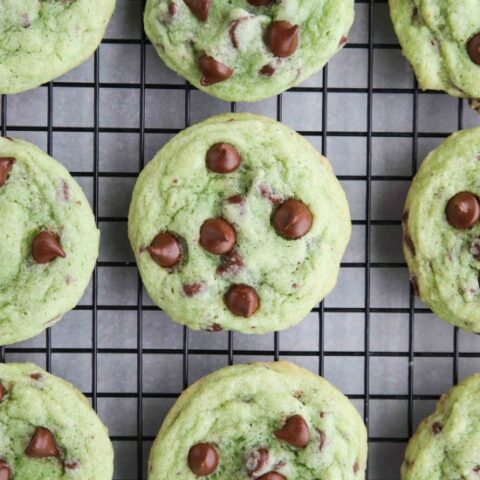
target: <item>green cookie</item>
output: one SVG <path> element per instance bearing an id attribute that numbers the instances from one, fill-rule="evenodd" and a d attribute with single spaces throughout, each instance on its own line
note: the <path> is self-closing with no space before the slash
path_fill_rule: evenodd
<path id="1" fill-rule="evenodd" d="M 327 62 L 347 41 L 347 35 L 354 19 L 354 0 L 283 0 L 279 2 L 264 0 L 148 0 L 145 12 L 144 21 L 147 34 L 158 53 L 168 66 L 198 88 L 212 95 L 228 101 L 255 101 L 278 94 L 295 85 L 299 84 L 324 66 Z"/>
<path id="2" fill-rule="evenodd" d="M 9 344 L 32 337 L 56 322 L 77 304 L 88 284 L 98 253 L 99 235 L 90 206 L 81 189 L 65 168 L 35 146 L 22 140 L 0 137 L 0 239 L 0 341 L 0 345 Z"/>
<path id="3" fill-rule="evenodd" d="M 478 477 L 480 470 L 480 408 L 478 400 L 480 393 L 480 375 L 476 374 L 469 377 L 443 395 L 439 401 L 434 413 L 422 421 L 408 445 L 404 462 L 402 466 L 402 480 L 450 480 L 457 479 L 474 480 Z"/>
<path id="4" fill-rule="evenodd" d="M 480 208 L 478 198 L 480 194 L 480 185 L 478 181 L 480 173 L 480 128 L 454 133 L 426 158 L 414 179 L 407 197 L 403 221 L 404 235 L 404 251 L 414 286 L 423 301 L 441 318 L 470 332 L 480 332 L 480 291 L 479 284 L 480 262 Z"/>
<path id="5" fill-rule="evenodd" d="M 35 364 L 0 364 L 0 478 L 16 480 L 55 480 L 59 479 L 98 480 L 111 480 L 113 473 L 113 451 L 106 429 L 90 406 L 88 400 L 71 384 L 44 371 Z"/>
<path id="6" fill-rule="evenodd" d="M 187 389 L 179 398 L 167 416 L 151 450 L 149 462 L 149 480 L 194 479 L 204 475 L 213 480 L 233 480 L 256 479 L 263 480 L 364 479 L 367 454 L 367 440 L 366 429 L 358 412 L 343 394 L 321 377 L 287 362 L 278 362 L 231 366 L 208 375 Z"/>
<path id="7" fill-rule="evenodd" d="M 135 187 L 129 214 L 129 237 L 143 281 L 151 297 L 172 319 L 193 329 L 218 330 L 223 328 L 248 333 L 261 333 L 284 329 L 299 322 L 335 285 L 341 259 L 349 239 L 351 229 L 348 206 L 345 195 L 328 162 L 304 139 L 292 130 L 268 118 L 249 114 L 228 114 L 211 118 L 179 134 L 165 146 L 141 173 Z"/>
<path id="8" fill-rule="evenodd" d="M 0 0 L 0 94 L 15 93 L 34 88 L 63 74 L 80 64 L 92 54 L 102 39 L 107 23 L 111 16 L 115 5 L 116 0 Z"/>
<path id="9" fill-rule="evenodd" d="M 442 90 L 454 96 L 473 99 L 480 99 L 480 0 L 389 0 L 392 20 L 404 52 L 414 69 L 421 89 Z"/>

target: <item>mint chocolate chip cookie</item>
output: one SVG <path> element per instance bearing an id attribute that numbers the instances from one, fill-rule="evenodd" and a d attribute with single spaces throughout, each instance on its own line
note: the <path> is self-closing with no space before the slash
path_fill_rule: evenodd
<path id="1" fill-rule="evenodd" d="M 102 39 L 107 23 L 111 16 L 115 5 L 116 0 L 0 0 L 0 93 L 16 93 L 36 87 L 65 73 L 80 64 L 92 54 Z"/>
<path id="2" fill-rule="evenodd" d="M 407 198 L 403 219 L 404 239 L 404 251 L 414 287 L 424 302 L 441 318 L 470 332 L 480 333 L 480 289 L 479 285 L 480 265 L 480 188 L 478 180 L 480 173 L 480 128 L 454 133 L 426 158 L 414 179 Z"/>
<path id="3" fill-rule="evenodd" d="M 149 480 L 194 479 L 207 476 L 212 480 L 230 480 L 253 479 L 261 480 L 364 479 L 367 454 L 367 440 L 366 429 L 358 412 L 343 394 L 321 377 L 287 362 L 277 362 L 233 366 L 222 369 L 203 378 L 187 389 L 179 398 L 167 416 L 151 450 L 149 462 Z"/>
<path id="4" fill-rule="evenodd" d="M 141 173 L 135 187 L 129 214 L 129 237 L 143 281 L 151 297 L 172 319 L 193 329 L 215 330 L 226 329 L 258 334 L 286 328 L 300 321 L 335 285 L 341 259 L 349 239 L 351 229 L 348 206 L 345 195 L 328 162 L 306 140 L 290 129 L 268 118 L 249 114 L 228 114 L 211 118 L 179 134 L 163 148 Z"/>
<path id="5" fill-rule="evenodd" d="M 402 468 L 402 480 L 411 480 L 456 479 L 475 480 L 480 475 L 480 412 L 478 404 L 478 400 L 480 393 L 480 375 L 476 374 L 469 377 L 443 395 L 439 401 L 435 412 L 421 422 L 416 432 L 409 442 Z"/>
<path id="6" fill-rule="evenodd" d="M 445 0 L 389 0 L 392 20 L 405 55 L 412 65 L 422 89 L 441 90 L 455 96 L 472 99 L 480 99 L 480 0 L 467 1 Z"/>
<path id="7" fill-rule="evenodd" d="M 99 235 L 89 203 L 78 184 L 60 164 L 35 146 L 22 140 L 0 137 L 0 345 L 9 344 L 32 337 L 55 323 L 79 301 L 89 281 L 98 253 Z"/>
<path id="8" fill-rule="evenodd" d="M 188 80 L 194 86 L 222 99 L 232 101 L 254 101 L 275 95 L 303 81 L 325 65 L 330 58 L 346 43 L 348 32 L 354 19 L 354 0 L 308 0 L 300 2 L 293 0 L 148 0 L 144 20 L 146 32 L 160 56 L 168 66 Z"/>
<path id="9" fill-rule="evenodd" d="M 106 430 L 86 399 L 73 385 L 44 371 L 33 364 L 0 364 L 0 480 L 65 480 L 70 479 L 93 480 L 111 480 L 113 473 L 113 450 Z"/>

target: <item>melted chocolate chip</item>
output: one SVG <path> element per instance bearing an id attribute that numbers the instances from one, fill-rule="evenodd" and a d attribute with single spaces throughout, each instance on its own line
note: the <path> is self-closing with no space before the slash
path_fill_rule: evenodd
<path id="1" fill-rule="evenodd" d="M 204 286 L 204 284 L 202 283 L 193 283 L 191 284 L 184 284 L 183 286 L 183 290 L 185 294 L 189 297 L 192 297 L 200 293 Z"/>
<path id="2" fill-rule="evenodd" d="M 226 201 L 231 204 L 239 204 L 243 203 L 243 197 L 239 194 L 238 194 L 227 198 Z"/>
<path id="3" fill-rule="evenodd" d="M 246 460 L 246 469 L 249 476 L 256 476 L 264 469 L 268 462 L 269 458 L 269 450 L 265 448 L 258 448 L 250 453 Z"/>
<path id="4" fill-rule="evenodd" d="M 218 465 L 219 460 L 217 451 L 213 445 L 208 443 L 200 443 L 191 447 L 188 454 L 188 463 L 189 467 L 194 474 L 198 476 L 205 476 L 209 475 L 215 471 Z"/>
<path id="5" fill-rule="evenodd" d="M 467 47 L 468 53 L 471 59 L 475 64 L 480 65 L 480 32 L 479 32 L 469 40 Z"/>
<path id="6" fill-rule="evenodd" d="M 187 6 L 198 19 L 203 22 L 207 20 L 210 7 L 211 3 L 211 0 L 184 0 L 184 2 Z"/>
<path id="7" fill-rule="evenodd" d="M 26 455 L 31 458 L 40 458 L 55 457 L 57 458 L 61 456 L 61 453 L 57 446 L 54 438 L 52 433 L 48 429 L 41 427 L 37 427 L 25 451 Z"/>
<path id="8" fill-rule="evenodd" d="M 275 56 L 280 57 L 289 57 L 295 52 L 298 46 L 298 39 L 299 29 L 298 25 L 293 25 L 287 21 L 275 21 L 270 26 L 268 32 L 268 47 Z"/>
<path id="9" fill-rule="evenodd" d="M 263 6 L 267 5 L 271 3 L 271 0 L 247 0 L 249 4 L 253 5 L 254 6 Z"/>
<path id="10" fill-rule="evenodd" d="M 475 260 L 480 261 L 480 238 L 476 237 L 478 238 L 473 239 L 471 243 L 470 252 L 474 258 Z"/>
<path id="11" fill-rule="evenodd" d="M 65 468 L 71 470 L 75 470 L 79 467 L 79 463 L 74 461 L 72 462 L 65 463 Z"/>
<path id="12" fill-rule="evenodd" d="M 32 256 L 36 263 L 43 264 L 49 263 L 58 257 L 65 258 L 66 254 L 62 248 L 59 239 L 57 235 L 51 232 L 43 231 L 36 236 L 32 242 L 31 250 Z"/>
<path id="13" fill-rule="evenodd" d="M 359 470 L 359 466 L 358 462 L 355 462 L 353 466 L 353 470 L 354 474 L 357 474 Z"/>
<path id="14" fill-rule="evenodd" d="M 231 286 L 226 294 L 224 299 L 227 307 L 234 315 L 248 318 L 255 314 L 258 309 L 260 304 L 260 300 L 254 288 L 243 284 L 240 284 Z"/>
<path id="15" fill-rule="evenodd" d="M 326 435 L 324 431 L 318 430 L 319 436 L 319 449 L 321 452 L 324 448 L 326 443 Z"/>
<path id="16" fill-rule="evenodd" d="M 446 215 L 448 223 L 456 229 L 467 229 L 472 227 L 477 222 L 480 217 L 480 204 L 477 196 L 469 192 L 459 192 L 450 199 L 446 208 Z"/>
<path id="17" fill-rule="evenodd" d="M 37 381 L 41 380 L 43 377 L 44 376 L 40 373 L 34 373 L 30 375 L 31 378 Z"/>
<path id="18" fill-rule="evenodd" d="M 179 263 L 182 257 L 182 248 L 180 243 L 174 235 L 168 232 L 162 232 L 156 236 L 150 246 L 146 248 L 154 261 L 163 268 L 170 268 Z"/>
<path id="19" fill-rule="evenodd" d="M 238 152 L 233 145 L 226 143 L 216 143 L 208 151 L 206 157 L 206 162 L 208 169 L 215 173 L 224 174 L 231 173 L 238 169 L 241 162 L 241 158 Z"/>
<path id="20" fill-rule="evenodd" d="M 205 250 L 214 255 L 222 255 L 231 251 L 235 244 L 236 238 L 236 234 L 234 229 L 228 222 L 221 218 L 213 218 L 205 221 L 202 225 L 200 231 L 200 244 Z"/>
<path id="21" fill-rule="evenodd" d="M 287 480 L 287 477 L 279 473 L 272 471 L 271 471 L 257 478 L 256 480 Z"/>
<path id="22" fill-rule="evenodd" d="M 221 263 L 216 270 L 217 274 L 222 275 L 233 275 L 243 268 L 244 264 L 241 256 L 236 252 L 232 252 L 231 254 L 225 255 L 221 257 Z"/>
<path id="23" fill-rule="evenodd" d="M 310 439 L 310 435 L 308 426 L 302 416 L 298 415 L 293 416 L 288 418 L 285 423 L 283 427 L 279 430 L 275 432 L 275 436 L 279 439 L 285 441 L 291 445 L 298 448 L 304 448 L 308 443 Z"/>
<path id="24" fill-rule="evenodd" d="M 16 160 L 12 157 L 0 157 L 0 187 L 1 187 L 5 184 L 9 174 Z"/>
<path id="25" fill-rule="evenodd" d="M 168 6 L 168 11 L 170 16 L 173 17 L 178 13 L 178 6 L 176 3 L 172 2 L 170 2 Z"/>
<path id="26" fill-rule="evenodd" d="M 272 76 L 275 73 L 276 69 L 275 67 L 270 64 L 266 64 L 259 70 L 260 75 L 268 77 Z"/>
<path id="27" fill-rule="evenodd" d="M 206 329 L 208 330 L 206 331 L 213 332 L 219 332 L 223 330 L 223 329 L 220 324 L 214 323 Z"/>
<path id="28" fill-rule="evenodd" d="M 235 49 L 238 49 L 239 45 L 239 43 L 236 34 L 236 30 L 239 25 L 244 21 L 251 17 L 247 16 L 246 16 L 237 19 L 231 22 L 229 30 L 229 34 L 230 38 L 232 44 Z"/>
<path id="29" fill-rule="evenodd" d="M 312 227 L 313 217 L 311 211 L 303 202 L 295 199 L 287 199 L 274 213 L 272 219 L 273 225 L 278 234 L 284 238 L 292 240 L 299 239 L 308 233 Z"/>
<path id="30" fill-rule="evenodd" d="M 217 61 L 212 57 L 204 54 L 199 57 L 198 64 L 199 68 L 203 75 L 201 79 L 201 85 L 206 86 L 210 86 L 215 84 L 229 79 L 233 74 L 233 69 Z"/>
<path id="31" fill-rule="evenodd" d="M 3 401 L 4 398 L 7 392 L 6 391 L 5 387 L 0 383 L 0 402 Z"/>
<path id="32" fill-rule="evenodd" d="M 438 422 L 434 422 L 432 425 L 432 430 L 434 434 L 438 434 L 442 431 L 443 427 L 443 425 Z"/>
<path id="33" fill-rule="evenodd" d="M 414 244 L 412 240 L 409 235 L 404 235 L 404 242 L 411 252 L 414 257 L 416 254 L 416 249 Z"/>
<path id="34" fill-rule="evenodd" d="M 10 480 L 11 478 L 11 470 L 7 463 L 3 460 L 0 460 L 0 480 Z"/>

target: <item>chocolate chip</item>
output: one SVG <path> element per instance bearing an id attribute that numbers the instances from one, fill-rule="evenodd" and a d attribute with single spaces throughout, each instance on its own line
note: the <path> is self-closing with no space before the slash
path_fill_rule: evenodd
<path id="1" fill-rule="evenodd" d="M 442 424 L 438 422 L 434 422 L 432 425 L 432 430 L 434 434 L 438 434 L 442 431 L 443 427 L 443 425 Z"/>
<path id="2" fill-rule="evenodd" d="M 61 456 L 61 453 L 57 446 L 54 438 L 52 433 L 48 429 L 41 427 L 37 427 L 25 451 L 26 455 L 31 458 L 40 458 L 55 457 L 57 458 Z"/>
<path id="3" fill-rule="evenodd" d="M 187 6 L 197 18 L 201 21 L 207 21 L 208 15 L 211 3 L 211 0 L 184 0 L 184 2 Z"/>
<path id="4" fill-rule="evenodd" d="M 269 4 L 273 0 L 247 0 L 249 4 L 253 5 L 254 6 L 264 6 Z"/>
<path id="5" fill-rule="evenodd" d="M 146 248 L 154 261 L 163 268 L 170 268 L 179 263 L 182 257 L 182 248 L 180 243 L 174 235 L 168 232 L 162 232 L 156 236 L 150 246 Z"/>
<path id="6" fill-rule="evenodd" d="M 311 228 L 313 220 L 312 214 L 309 208 L 301 201 L 294 199 L 287 199 L 274 213 L 272 219 L 273 226 L 279 235 L 287 239 L 295 240 L 301 238 L 309 232 Z"/>
<path id="7" fill-rule="evenodd" d="M 34 373 L 30 375 L 31 378 L 37 381 L 41 380 L 43 377 L 44 376 L 40 373 Z"/>
<path id="8" fill-rule="evenodd" d="M 236 234 L 234 229 L 228 222 L 221 218 L 213 218 L 205 221 L 202 225 L 200 231 L 200 244 L 205 250 L 214 255 L 222 255 L 231 251 L 235 244 L 236 238 Z"/>
<path id="9" fill-rule="evenodd" d="M 415 296 L 420 296 L 419 288 L 417 280 L 415 276 L 411 276 L 410 281 L 410 282 L 413 292 Z"/>
<path id="10" fill-rule="evenodd" d="M 404 242 L 411 252 L 414 257 L 416 255 L 416 251 L 415 246 L 412 240 L 409 235 L 404 235 Z"/>
<path id="11" fill-rule="evenodd" d="M 243 268 L 244 265 L 243 260 L 240 255 L 236 252 L 232 252 L 231 254 L 225 255 L 221 257 L 221 263 L 216 270 L 217 274 L 222 275 L 233 275 Z"/>
<path id="12" fill-rule="evenodd" d="M 359 466 L 358 462 L 355 462 L 353 466 L 353 470 L 354 474 L 357 474 L 359 470 Z"/>
<path id="13" fill-rule="evenodd" d="M 246 469 L 249 476 L 256 476 L 264 469 L 268 462 L 269 458 L 269 450 L 265 448 L 258 448 L 250 453 L 246 460 Z"/>
<path id="14" fill-rule="evenodd" d="M 402 223 L 406 225 L 408 221 L 409 216 L 409 212 L 407 211 L 405 211 L 402 216 Z"/>
<path id="15" fill-rule="evenodd" d="M 208 330 L 206 331 L 213 332 L 219 332 L 223 330 L 223 329 L 220 324 L 214 323 L 206 329 Z"/>
<path id="16" fill-rule="evenodd" d="M 474 473 L 480 473 L 480 465 L 478 465 L 474 467 L 473 470 Z"/>
<path id="17" fill-rule="evenodd" d="M 480 261 L 480 238 L 476 237 L 478 238 L 473 239 L 471 244 L 470 251 L 475 260 Z"/>
<path id="18" fill-rule="evenodd" d="M 0 187 L 1 187 L 5 184 L 9 174 L 13 166 L 16 161 L 15 158 L 11 157 L 0 157 Z"/>
<path id="19" fill-rule="evenodd" d="M 339 47 L 340 47 L 346 44 L 348 40 L 349 39 L 345 36 L 342 36 L 339 42 Z"/>
<path id="20" fill-rule="evenodd" d="M 74 461 L 72 462 L 65 463 L 65 468 L 71 470 L 75 470 L 79 467 L 79 463 Z"/>
<path id="21" fill-rule="evenodd" d="M 239 204 L 243 203 L 243 197 L 239 194 L 238 194 L 227 198 L 226 201 L 231 204 Z"/>
<path id="22" fill-rule="evenodd" d="M 257 478 L 256 480 L 287 480 L 287 477 L 279 473 L 272 471 L 271 471 Z"/>
<path id="23" fill-rule="evenodd" d="M 326 436 L 325 432 L 321 431 L 322 430 L 317 430 L 319 434 L 319 449 L 321 452 L 324 448 L 326 443 Z"/>
<path id="24" fill-rule="evenodd" d="M 269 48 L 274 55 L 278 57 L 289 57 L 295 52 L 298 46 L 298 37 L 299 29 L 298 25 L 293 25 L 287 21 L 275 21 L 270 26 L 268 32 L 268 44 Z"/>
<path id="25" fill-rule="evenodd" d="M 170 16 L 173 17 L 178 13 L 178 6 L 176 3 L 172 2 L 170 2 L 168 6 L 168 11 Z"/>
<path id="26" fill-rule="evenodd" d="M 472 227 L 477 222 L 480 217 L 480 204 L 477 196 L 469 192 L 460 192 L 453 196 L 449 201 L 446 208 L 446 215 L 448 223 L 456 229 L 467 229 Z"/>
<path id="27" fill-rule="evenodd" d="M 217 61 L 212 57 L 204 54 L 199 57 L 198 64 L 199 68 L 203 75 L 200 82 L 202 86 L 210 86 L 217 83 L 224 81 L 230 78 L 233 74 L 233 70 L 227 66 Z"/>
<path id="28" fill-rule="evenodd" d="M 208 168 L 215 173 L 224 174 L 231 173 L 238 169 L 241 162 L 241 158 L 237 150 L 233 145 L 226 143 L 216 143 L 208 151 L 206 157 L 206 163 Z"/>
<path id="29" fill-rule="evenodd" d="M 209 475 L 215 471 L 218 465 L 219 460 L 217 451 L 213 445 L 208 443 L 200 443 L 191 447 L 188 454 L 188 463 L 189 467 L 194 474 L 198 476 L 205 476 Z"/>
<path id="30" fill-rule="evenodd" d="M 479 32 L 469 40 L 467 47 L 468 49 L 468 53 L 471 59 L 475 64 L 480 65 L 480 32 Z"/>
<path id="31" fill-rule="evenodd" d="M 261 183 L 258 188 L 262 197 L 266 199 L 271 203 L 275 205 L 279 204 L 282 200 L 282 198 L 278 195 L 272 192 L 272 191 L 269 186 L 264 183 Z"/>
<path id="32" fill-rule="evenodd" d="M 0 460 L 0 480 L 10 480 L 11 478 L 11 472 L 10 468 L 7 463 L 3 460 Z"/>
<path id="33" fill-rule="evenodd" d="M 260 75 L 268 77 L 272 76 L 275 73 L 276 69 L 275 67 L 270 64 L 266 64 L 259 70 Z"/>
<path id="34" fill-rule="evenodd" d="M 201 291 L 204 287 L 204 283 L 194 283 L 190 284 L 184 284 L 183 286 L 183 290 L 185 294 L 189 297 L 192 297 L 196 295 L 201 292 Z"/>
<path id="35" fill-rule="evenodd" d="M 0 402 L 3 401 L 4 397 L 5 397 L 7 392 L 4 386 L 0 383 Z"/>
<path id="36" fill-rule="evenodd" d="M 62 248 L 59 239 L 57 235 L 51 232 L 43 231 L 36 236 L 32 242 L 31 250 L 32 256 L 36 263 L 43 264 L 49 263 L 58 257 L 66 258 L 66 254 Z"/>
<path id="37" fill-rule="evenodd" d="M 239 284 L 237 285 L 233 285 L 228 291 L 225 296 L 225 303 L 227 307 L 234 315 L 249 318 L 258 310 L 260 304 L 260 300 L 254 288 L 243 284 Z"/>
<path id="38" fill-rule="evenodd" d="M 302 416 L 298 415 L 293 416 L 288 418 L 285 423 L 283 427 L 279 430 L 275 432 L 275 436 L 279 439 L 285 441 L 289 444 L 295 447 L 300 448 L 304 448 L 308 443 L 310 439 L 310 435 L 308 426 Z"/>
<path id="39" fill-rule="evenodd" d="M 239 25 L 244 21 L 250 18 L 249 16 L 245 16 L 240 18 L 239 18 L 231 22 L 229 30 L 229 34 L 230 38 L 232 44 L 235 49 L 238 49 L 239 45 L 239 43 L 236 34 L 236 30 Z"/>

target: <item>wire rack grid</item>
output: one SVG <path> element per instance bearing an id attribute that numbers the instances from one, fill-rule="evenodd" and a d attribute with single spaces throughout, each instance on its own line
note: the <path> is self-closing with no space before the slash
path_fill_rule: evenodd
<path id="1" fill-rule="evenodd" d="M 480 369 L 480 338 L 464 334 L 438 320 L 413 296 L 401 250 L 401 213 L 407 188 L 424 154 L 454 130 L 479 125 L 479 119 L 460 101 L 441 94 L 420 92 L 403 57 L 389 21 L 387 1 L 356 0 L 356 21 L 345 49 L 311 80 L 273 99 L 255 104 L 230 104 L 210 98 L 167 70 L 156 56 L 142 29 L 143 0 L 117 0 L 117 10 L 101 46 L 90 61 L 63 77 L 28 93 L 1 98 L 1 134 L 21 137 L 34 141 L 65 164 L 89 195 L 102 235 L 102 247 L 92 282 L 79 306 L 54 328 L 32 340 L 0 349 L 0 361 L 33 361 L 66 378 L 82 389 L 109 427 L 116 454 L 115 480 L 146 479 L 146 460 L 151 443 L 164 416 L 183 388 L 199 377 L 224 365 L 253 360 L 290 359 L 326 377 L 346 392 L 363 416 L 369 431 L 369 479 L 374 480 L 397 479 L 405 445 L 420 418 L 429 412 L 440 394 L 469 373 Z M 236 110 L 262 112 L 294 127 L 329 157 L 349 197 L 353 220 L 353 237 L 342 266 L 338 288 L 298 326 L 285 332 L 256 337 L 230 333 L 192 332 L 171 322 L 145 295 L 126 237 L 126 218 L 131 189 L 140 169 L 166 141 L 182 129 L 212 114 Z"/>

